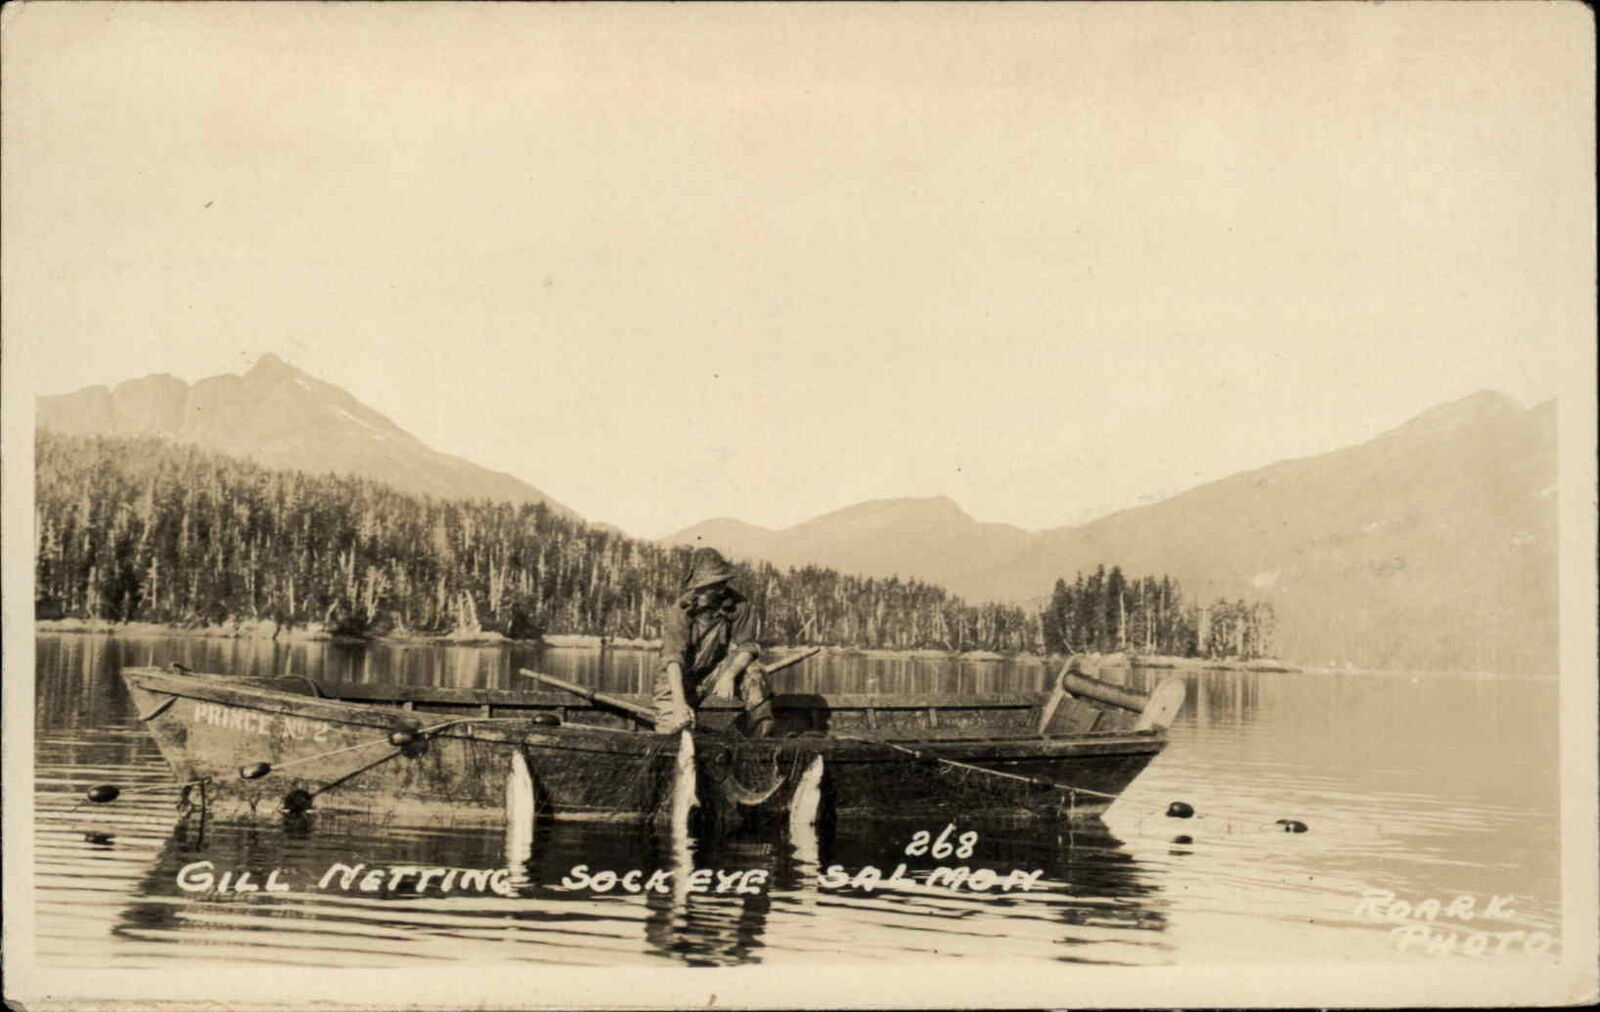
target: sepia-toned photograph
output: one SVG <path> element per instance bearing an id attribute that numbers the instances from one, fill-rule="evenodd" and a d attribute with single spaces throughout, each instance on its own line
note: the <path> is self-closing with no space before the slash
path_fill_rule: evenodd
<path id="1" fill-rule="evenodd" d="M 6 1004 L 35 1009 L 1539 1006 L 1596 1000 L 1595 174 L 1593 12 L 1579 4 L 146 4 L 21 2 L 3 10 L 3 294 Z"/>

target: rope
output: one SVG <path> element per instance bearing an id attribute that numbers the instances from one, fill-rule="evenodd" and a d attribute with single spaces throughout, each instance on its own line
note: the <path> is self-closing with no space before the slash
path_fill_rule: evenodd
<path id="1" fill-rule="evenodd" d="M 306 675 L 287 672 L 281 677 L 287 679 L 297 679 L 303 682 L 310 688 L 313 698 L 325 698 L 317 682 L 316 682 Z"/>
<path id="2" fill-rule="evenodd" d="M 389 742 L 386 737 L 274 764 L 271 771 L 276 772 L 301 764 Z M 193 786 L 209 783 L 212 777 L 204 777 L 180 783 L 154 784 L 119 790 L 122 796 L 166 791 L 183 790 Z M 468 718 L 456 718 L 416 730 L 419 735 L 428 735 L 455 725 L 490 720 L 521 720 L 527 718 L 495 718 L 472 717 Z M 75 813 L 88 799 L 79 801 L 67 814 Z M 330 787 L 350 778 L 346 776 Z M 378 762 L 386 761 L 395 756 L 388 756 Z M 368 766 L 356 771 L 361 772 L 372 767 Z M 320 788 L 318 793 L 328 788 Z M 395 755 L 400 755 L 398 748 Z"/>
<path id="3" fill-rule="evenodd" d="M 927 754 L 892 742 L 867 739 L 838 735 L 832 737 L 886 747 L 915 757 L 922 760 L 934 762 L 968 771 L 972 771 L 1034 785 L 1104 798 L 1115 801 L 1119 796 L 1086 788 L 995 770 Z M 1075 804 L 1075 798 L 1071 798 L 1068 803 Z"/>
<path id="4" fill-rule="evenodd" d="M 895 743 L 851 737 L 847 740 L 880 745 L 926 760 L 961 769 L 1068 792 L 1069 814 L 1075 811 L 1077 794 L 1081 793 L 1114 801 L 1120 796 L 1089 789 L 990 769 L 926 754 Z M 1263 821 L 1258 823 L 1223 817 L 1220 821 L 1225 832 L 1230 834 L 1243 827 L 1245 831 L 1302 833 L 1309 830 L 1301 820 L 1281 820 L 1270 823 Z M 1156 817 L 1167 818 L 1164 813 L 1151 812 L 1141 817 L 1141 822 Z M 1212 817 L 1205 814 L 1197 814 L 1189 818 L 1194 822 L 1209 821 Z M 1296 823 L 1300 828 L 1285 827 L 1284 822 Z M 1188 820 L 1171 819 L 1177 824 Z M 1374 830 L 1379 836 L 1381 827 Z"/>
<path id="5" fill-rule="evenodd" d="M 927 754 L 895 743 L 840 735 L 833 737 L 886 747 L 918 758 L 971 772 L 976 772 L 1039 786 L 1047 787 L 1068 792 L 1068 814 L 1075 812 L 1077 795 L 1081 793 L 1114 801 L 1120 796 L 1089 789 L 991 769 Z M 1241 827 L 1255 832 L 1284 832 L 1299 833 L 1307 831 L 1305 825 L 1297 820 L 1283 820 L 1275 822 L 1246 822 L 1236 819 L 1224 818 L 1219 820 L 1224 827 L 1223 831 L 1231 834 Z M 1141 815 L 1141 822 L 1157 817 L 1166 819 L 1165 814 L 1152 811 L 1147 815 Z M 1212 817 L 1205 814 L 1197 814 L 1189 818 L 1194 822 L 1210 821 Z M 1284 821 L 1298 823 L 1299 829 L 1285 827 Z M 1186 820 L 1173 819 L 1172 822 L 1181 823 Z M 1374 831 L 1381 835 L 1381 828 Z"/>
<path id="6" fill-rule="evenodd" d="M 1163 831 L 1173 831 L 1187 836 L 1185 829 L 1201 832 L 1217 832 L 1228 835 L 1252 833 L 1295 834 L 1311 832 L 1313 827 L 1302 819 L 1269 820 L 1265 817 L 1251 819 L 1224 812 L 1219 814 L 1199 813 L 1186 818 L 1175 817 L 1155 808 L 1135 808 L 1130 817 L 1137 819 L 1137 825 L 1142 829 L 1158 828 Z M 1315 819 L 1317 827 L 1333 826 L 1339 833 L 1358 829 L 1361 834 L 1377 837 L 1386 835 L 1381 822 L 1354 822 L 1338 819 L 1327 824 Z"/>
<path id="7" fill-rule="evenodd" d="M 143 794 L 161 791 L 178 790 L 184 790 L 190 787 L 209 783 L 211 778 L 207 777 L 176 784 L 155 784 L 126 789 L 118 788 L 118 796 Z M 67 817 L 74 814 L 90 800 L 86 797 L 81 799 L 66 813 Z"/>
<path id="8" fill-rule="evenodd" d="M 124 795 L 139 794 L 167 790 L 180 790 L 207 782 L 211 779 L 207 777 L 176 784 L 158 784 L 132 788 L 120 792 Z"/>
<path id="9" fill-rule="evenodd" d="M 310 797 L 314 798 L 347 782 L 359 775 L 387 762 L 391 761 L 401 755 L 401 751 L 397 750 L 393 754 L 384 756 L 341 777 L 325 784 L 313 791 L 309 792 Z"/>
<path id="10" fill-rule="evenodd" d="M 336 755 L 370 747 L 375 744 L 388 744 L 387 738 L 384 738 L 332 750 L 322 753 L 272 765 L 274 772 L 300 764 L 325 758 Z"/>
<path id="11" fill-rule="evenodd" d="M 274 772 L 301 764 L 369 747 L 378 744 L 389 744 L 387 737 L 344 747 L 272 765 Z M 508 718 L 465 717 L 456 718 L 416 730 L 417 735 L 430 735 L 446 728 L 465 723 L 475 723 L 487 721 L 514 720 L 527 720 L 521 717 Z"/>

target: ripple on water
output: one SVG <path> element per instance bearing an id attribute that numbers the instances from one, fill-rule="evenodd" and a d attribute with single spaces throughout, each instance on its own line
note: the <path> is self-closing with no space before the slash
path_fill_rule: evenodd
<path id="1" fill-rule="evenodd" d="M 904 858 L 907 826 L 852 826 L 823 841 L 761 840 L 699 846 L 693 858 L 703 866 L 766 869 L 773 884 L 755 896 L 596 895 L 560 887 L 571 867 L 671 867 L 672 847 L 633 828 L 571 826 L 541 827 L 522 895 L 367 893 L 315 887 L 332 863 L 501 868 L 507 841 L 492 828 L 373 823 L 322 812 L 295 831 L 271 817 L 247 821 L 181 819 L 172 793 L 132 791 L 170 785 L 170 775 L 123 695 L 115 672 L 123 660 L 208 667 L 211 647 L 193 640 L 132 643 L 82 636 L 41 638 L 36 745 L 36 882 L 40 956 L 52 965 L 91 967 L 224 966 L 389 967 L 425 963 L 504 961 L 593 966 L 899 961 L 1004 956 L 1018 962 L 1150 965 L 1304 957 L 1319 960 L 1399 958 L 1386 924 L 1354 916 L 1362 895 L 1381 888 L 1402 897 L 1509 894 L 1514 913 L 1497 926 L 1554 932 L 1560 914 L 1553 752 L 1555 695 L 1548 683 L 1473 679 L 1352 679 L 1333 675 L 1185 674 L 1192 698 L 1167 750 L 1097 826 L 984 827 L 974 865 L 1041 871 L 1037 892 L 983 895 L 929 886 L 926 864 L 889 890 L 821 889 L 817 877 L 827 866 L 892 868 Z M 192 895 L 177 887 L 177 870 L 200 859 L 258 874 L 284 868 L 289 890 L 227 898 Z M 404 681 L 509 679 L 511 659 L 501 654 L 442 660 L 425 647 L 390 657 Z M 921 661 L 884 675 L 904 688 L 1034 688 L 1041 669 L 947 671 Z M 380 660 L 299 644 L 292 655 L 296 671 L 383 677 Z M 639 676 L 628 655 L 615 663 L 572 651 L 559 672 L 602 687 L 631 688 Z M 852 669 L 808 668 L 802 680 L 808 691 L 864 684 L 876 675 L 856 661 Z M 281 671 L 284 657 L 269 646 L 229 643 L 228 664 Z M 97 783 L 119 783 L 126 793 L 110 806 L 83 804 L 83 792 Z M 1194 804 L 1198 818 L 1169 820 L 1163 813 L 1175 798 Z M 1302 819 L 1310 832 L 1285 834 L 1274 821 Z"/>

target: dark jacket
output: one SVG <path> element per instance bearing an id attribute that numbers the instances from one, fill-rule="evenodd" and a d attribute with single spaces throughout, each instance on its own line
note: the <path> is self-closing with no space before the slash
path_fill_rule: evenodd
<path id="1" fill-rule="evenodd" d="M 758 625 L 754 609 L 746 597 L 728 588 L 719 606 L 706 610 L 695 610 L 693 592 L 687 592 L 669 606 L 663 620 L 662 669 L 673 660 L 681 665 L 686 680 L 697 680 L 711 673 L 731 654 L 744 650 L 757 655 L 760 651 Z"/>

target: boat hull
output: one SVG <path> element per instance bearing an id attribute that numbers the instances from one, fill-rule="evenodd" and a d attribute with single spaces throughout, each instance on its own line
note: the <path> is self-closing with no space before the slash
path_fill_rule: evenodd
<path id="1" fill-rule="evenodd" d="M 669 820 L 685 737 L 568 722 L 552 727 L 553 716 L 498 716 L 425 711 L 267 688 L 248 680 L 141 668 L 123 672 L 141 717 L 180 781 L 203 793 L 208 803 L 234 803 L 262 813 L 311 808 L 360 811 L 404 821 L 504 818 L 508 783 L 520 762 L 540 816 L 562 820 L 647 822 Z M 980 727 L 887 730 L 837 726 L 769 739 L 745 739 L 726 729 L 693 736 L 695 785 L 701 812 L 715 818 L 754 819 L 784 817 L 795 803 L 806 773 L 821 759 L 824 810 L 841 817 L 924 817 L 936 813 L 1028 818 L 1083 818 L 1100 814 L 1163 748 L 1162 730 L 1123 730 L 1045 737 L 1013 725 L 988 732 Z M 816 697 L 797 705 L 811 725 L 818 723 Z"/>

